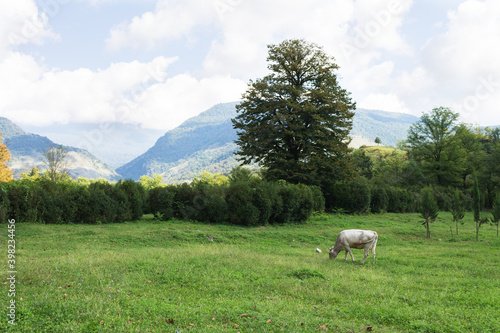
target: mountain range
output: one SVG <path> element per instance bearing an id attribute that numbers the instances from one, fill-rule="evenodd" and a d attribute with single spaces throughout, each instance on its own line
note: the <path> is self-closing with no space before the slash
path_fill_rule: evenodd
<path id="1" fill-rule="evenodd" d="M 32 131 L 50 135 L 51 139 L 45 136 L 28 133 L 6 118 L 0 118 L 0 131 L 4 134 L 3 141 L 11 151 L 12 159 L 10 165 L 17 177 L 35 167 L 43 169 L 42 155 L 50 146 L 59 146 L 54 141 L 63 142 L 69 156 L 70 173 L 71 177 L 102 178 L 113 180 L 124 178 L 137 180 L 143 175 L 161 174 L 167 183 L 177 183 L 191 180 L 203 171 L 226 173 L 239 164 L 234 153 L 238 149 L 234 141 L 237 137 L 231 121 L 236 115 L 236 105 L 240 102 L 230 102 L 216 105 L 194 117 L 187 120 L 179 126 L 166 132 L 144 129 L 137 126 L 125 124 L 109 124 L 101 130 L 96 125 L 84 124 L 54 125 L 43 129 L 31 127 Z M 398 140 L 405 139 L 410 125 L 420 119 L 412 115 L 375 110 L 357 109 L 353 121 L 351 146 L 372 145 L 376 137 L 380 138 L 384 146 L 395 146 Z M 87 146 L 93 152 L 73 146 Z"/>
<path id="2" fill-rule="evenodd" d="M 11 155 L 11 160 L 8 164 L 14 172 L 14 177 L 19 178 L 23 172 L 31 171 L 35 167 L 41 170 L 46 169 L 42 159 L 43 155 L 49 148 L 60 146 L 46 137 L 26 132 L 7 118 L 0 117 L 0 131 L 3 135 L 2 140 L 9 150 Z M 120 177 L 116 172 L 87 151 L 83 149 L 67 146 L 62 146 L 68 153 L 67 158 L 69 175 L 74 178 L 82 177 L 89 178 L 104 178 L 110 180 L 118 180 Z"/>
<path id="3" fill-rule="evenodd" d="M 141 175 L 161 174 L 166 182 L 173 183 L 188 181 L 194 177 L 199 175 L 201 171 L 218 172 L 228 172 L 233 167 L 238 165 L 234 152 L 238 149 L 234 141 L 237 137 L 231 121 L 236 115 L 236 106 L 239 102 L 231 102 L 217 105 L 202 113 L 186 121 L 178 127 L 165 133 L 149 150 L 116 170 L 123 177 L 137 180 Z M 376 110 L 357 109 L 353 121 L 352 140 L 351 145 L 355 147 L 373 144 L 375 138 L 379 137 L 384 145 L 396 145 L 398 140 L 405 139 L 410 125 L 420 118 L 402 113 L 394 113 Z"/>

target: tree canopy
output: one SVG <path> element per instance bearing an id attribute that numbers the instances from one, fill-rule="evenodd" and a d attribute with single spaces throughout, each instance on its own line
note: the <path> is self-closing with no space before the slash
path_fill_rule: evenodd
<path id="1" fill-rule="evenodd" d="M 333 57 L 328 56 L 318 45 L 301 40 L 286 40 L 279 44 L 268 46 L 268 67 L 270 74 L 249 84 L 248 90 L 244 93 L 242 103 L 237 106 L 238 115 L 233 121 L 233 127 L 237 130 L 239 151 L 239 160 L 246 164 L 257 162 L 264 170 L 264 177 L 271 180 L 283 179 L 290 182 L 319 185 L 348 177 L 352 169 L 348 157 L 350 151 L 348 134 L 352 128 L 352 117 L 354 116 L 355 104 L 350 97 L 350 93 L 340 87 L 336 73 L 337 68 Z"/>
<path id="2" fill-rule="evenodd" d="M 424 113 L 421 117 L 421 119 L 410 127 L 407 140 L 408 147 L 412 156 L 421 166 L 422 170 L 426 176 L 438 185 L 450 185 L 458 182 L 460 180 L 455 176 L 460 174 L 464 164 L 465 154 L 456 134 L 456 129 L 455 124 L 460 114 L 452 112 L 449 108 L 443 107 L 433 109 L 430 113 Z"/>

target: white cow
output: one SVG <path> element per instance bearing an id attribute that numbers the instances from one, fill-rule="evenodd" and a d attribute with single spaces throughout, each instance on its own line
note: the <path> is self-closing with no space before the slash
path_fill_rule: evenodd
<path id="1" fill-rule="evenodd" d="M 339 233 L 334 247 L 329 249 L 329 259 L 335 259 L 340 251 L 345 250 L 345 262 L 347 259 L 347 254 L 349 253 L 351 257 L 353 262 L 355 261 L 353 255 L 351 248 L 360 249 L 364 249 L 364 258 L 361 263 L 363 264 L 369 254 L 370 249 L 372 251 L 373 263 L 375 263 L 375 252 L 378 236 L 375 231 L 367 230 L 352 229 L 348 230 L 344 230 Z"/>

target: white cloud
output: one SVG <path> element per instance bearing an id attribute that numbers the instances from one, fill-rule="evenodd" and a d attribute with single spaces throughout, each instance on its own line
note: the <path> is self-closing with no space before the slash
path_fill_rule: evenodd
<path id="1" fill-rule="evenodd" d="M 13 46 L 18 45 L 32 43 L 40 43 L 46 38 L 57 38 L 57 35 L 52 32 L 48 24 L 48 14 L 40 12 L 36 4 L 33 0 L 17 0 L 15 1 L 3 1 L 0 5 L 0 57 Z"/>
<path id="2" fill-rule="evenodd" d="M 134 48 L 147 47 L 151 48 L 162 42 L 174 40 L 187 37 L 195 26 L 208 24 L 215 19 L 216 15 L 215 9 L 211 1 L 199 0 L 159 0 L 155 9 L 153 12 L 147 12 L 139 16 L 134 17 L 130 22 L 123 23 L 114 27 L 110 33 L 110 37 L 106 40 L 107 48 L 112 51 L 118 50 L 124 47 L 132 47 Z"/>
<path id="3" fill-rule="evenodd" d="M 410 110 L 406 106 L 404 102 L 399 99 L 397 95 L 391 93 L 387 94 L 370 94 L 358 102 L 357 107 L 360 108 L 373 109 L 387 111 L 391 112 L 410 113 Z"/>
<path id="4" fill-rule="evenodd" d="M 170 129 L 179 125 L 187 119 L 194 116 L 218 103 L 229 102 L 239 100 L 246 87 L 246 82 L 228 77 L 214 77 L 198 80 L 187 74 L 183 74 L 168 79 L 164 83 L 153 86 L 142 94 L 137 96 L 133 102 L 136 106 L 125 111 L 126 117 L 130 122 L 142 124 L 145 127 L 159 129 Z"/>
<path id="5" fill-rule="evenodd" d="M 41 66 L 31 57 L 17 53 L 11 53 L 9 57 L 0 62 L 0 78 L 12 78 L 0 82 L 0 114 L 20 124 L 44 126 L 56 123 L 64 124 L 69 122 L 86 123 L 118 122 L 139 124 L 146 128 L 167 129 L 173 128 L 185 120 L 218 103 L 238 100 L 246 87 L 244 82 L 228 77 L 213 77 L 202 79 L 196 79 L 189 75 L 185 74 L 167 78 L 167 67 L 176 61 L 176 58 L 159 57 L 148 63 L 133 62 L 113 64 L 105 70 L 95 71 L 83 68 L 72 71 L 47 70 Z"/>
<path id="6" fill-rule="evenodd" d="M 7 78 L 0 82 L 0 108 L 2 115 L 16 122 L 41 126 L 56 123 L 113 121 L 117 120 L 114 107 L 117 102 L 148 88 L 159 81 L 164 80 L 167 66 L 176 59 L 157 58 L 149 63 L 141 63 L 137 62 L 112 64 L 108 69 L 96 72 L 83 68 L 72 71 L 47 70 L 36 62 L 32 57 L 13 52 L 0 63 L 0 78 Z"/>
<path id="7" fill-rule="evenodd" d="M 357 69 L 361 66 L 367 66 L 380 56 L 380 50 L 387 50 L 399 54 L 409 54 L 411 50 L 399 33 L 403 17 L 408 11 L 414 0 L 312 0 L 307 2 L 300 0 L 277 0 L 273 1 L 261 0 L 250 1 L 236 0 L 190 0 L 186 1 L 174 0 L 160 0 L 154 11 L 147 12 L 113 28 L 106 42 L 108 49 L 116 51 L 126 47 L 136 48 L 161 46 L 180 39 L 196 39 L 196 31 L 207 28 L 213 31 L 211 48 L 206 56 L 203 67 L 205 75 L 227 75 L 251 77 L 265 73 L 266 65 L 267 45 L 279 42 L 287 38 L 304 38 L 323 46 L 327 52 L 335 56 L 342 67 Z"/>
<path id="8" fill-rule="evenodd" d="M 500 70 L 500 46 L 498 42 L 500 38 L 500 2 L 492 0 L 481 1 L 469 0 L 463 3 L 454 11 L 449 12 L 448 17 L 449 22 L 446 33 L 435 37 L 429 40 L 423 51 L 423 57 L 424 63 L 436 76 L 447 77 L 450 81 L 461 80 L 465 78 L 473 78 L 483 74 L 490 73 L 492 69 L 496 71 Z"/>
<path id="9" fill-rule="evenodd" d="M 500 39 L 500 2 L 493 0 L 480 1 L 476 0 L 469 0 L 463 2 L 457 9 L 448 13 L 448 21 L 445 33 L 431 38 L 423 48 L 421 70 L 425 72 L 425 76 L 434 83 L 430 89 L 424 92 L 433 97 L 433 107 L 441 105 L 453 107 L 455 112 L 460 112 L 464 121 L 476 122 L 482 125 L 500 124 L 500 116 L 498 108 L 500 100 Z"/>

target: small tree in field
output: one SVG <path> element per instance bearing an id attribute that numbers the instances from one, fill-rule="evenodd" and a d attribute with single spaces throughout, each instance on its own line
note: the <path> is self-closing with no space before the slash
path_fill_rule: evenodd
<path id="1" fill-rule="evenodd" d="M 427 238 L 430 238 L 430 223 L 434 221 L 437 217 L 439 213 L 437 204 L 435 200 L 432 195 L 430 188 L 424 188 L 421 193 L 419 204 L 419 211 L 423 219 L 424 217 L 424 221 L 422 224 L 426 227 L 427 233 Z"/>
<path id="2" fill-rule="evenodd" d="M 458 225 L 463 220 L 465 214 L 465 210 L 463 202 L 459 190 L 456 190 L 453 196 L 450 211 L 451 212 L 453 217 L 453 221 L 455 222 L 456 229 L 456 233 L 458 236 Z"/>
<path id="3" fill-rule="evenodd" d="M 473 205 L 474 219 L 476 226 L 476 241 L 478 241 L 479 235 L 479 230 L 480 228 L 483 224 L 488 222 L 488 219 L 482 219 L 480 215 L 481 209 L 482 211 L 481 202 L 481 195 L 479 187 L 479 184 L 476 171 L 474 171 L 473 174 Z"/>
<path id="4" fill-rule="evenodd" d="M 496 196 L 496 198 L 493 205 L 493 209 L 492 213 L 493 215 L 492 222 L 496 225 L 497 231 L 497 238 L 499 235 L 499 231 L 500 213 L 500 194 L 499 192 Z"/>
<path id="5" fill-rule="evenodd" d="M 374 142 L 378 145 L 380 145 L 382 142 L 380 138 L 378 137 L 376 137 Z"/>

